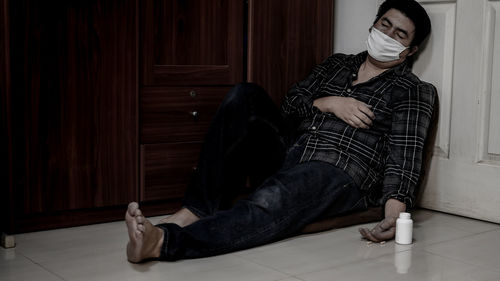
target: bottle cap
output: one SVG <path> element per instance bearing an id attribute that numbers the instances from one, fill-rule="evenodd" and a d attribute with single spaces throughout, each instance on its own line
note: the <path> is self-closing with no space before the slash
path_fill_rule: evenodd
<path id="1" fill-rule="evenodd" d="M 411 214 L 406 212 L 401 212 L 399 216 L 399 218 L 405 219 L 409 219 L 411 218 Z"/>

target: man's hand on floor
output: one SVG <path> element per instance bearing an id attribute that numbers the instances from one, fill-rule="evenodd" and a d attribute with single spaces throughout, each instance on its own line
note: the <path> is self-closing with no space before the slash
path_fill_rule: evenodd
<path id="1" fill-rule="evenodd" d="M 375 242 L 380 242 L 390 240 L 395 237 L 396 227 L 396 223 L 397 217 L 387 217 L 379 223 L 371 230 L 367 228 L 360 228 L 359 231 L 364 238 L 370 241 Z"/>

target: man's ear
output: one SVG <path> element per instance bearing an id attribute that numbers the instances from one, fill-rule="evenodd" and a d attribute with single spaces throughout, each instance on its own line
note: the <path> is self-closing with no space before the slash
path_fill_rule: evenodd
<path id="1" fill-rule="evenodd" d="M 412 46 L 411 48 L 410 46 L 410 51 L 407 56 L 411 56 L 417 52 L 418 50 L 418 46 Z"/>

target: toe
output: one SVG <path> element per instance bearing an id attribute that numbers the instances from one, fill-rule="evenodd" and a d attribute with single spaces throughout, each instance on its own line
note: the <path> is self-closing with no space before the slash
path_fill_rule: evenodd
<path id="1" fill-rule="evenodd" d="M 136 219 L 137 223 L 142 224 L 143 224 L 145 220 L 144 216 L 140 215 L 139 215 L 135 217 L 137 218 Z"/>
<path id="2" fill-rule="evenodd" d="M 136 211 L 139 207 L 138 203 L 135 202 L 131 202 L 128 206 L 128 211 L 130 215 L 135 215 Z"/>
<path id="3" fill-rule="evenodd" d="M 144 232 L 145 230 L 145 226 L 143 224 L 139 224 L 137 227 L 137 228 L 140 232 Z"/>
<path id="4" fill-rule="evenodd" d="M 136 216 L 142 216 L 142 211 L 139 209 L 135 209 L 134 216 L 138 217 Z"/>

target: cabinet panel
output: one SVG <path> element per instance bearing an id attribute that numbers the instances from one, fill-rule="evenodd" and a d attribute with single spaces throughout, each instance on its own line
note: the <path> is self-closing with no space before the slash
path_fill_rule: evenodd
<path id="1" fill-rule="evenodd" d="M 242 80 L 243 50 L 243 1 L 227 0 L 146 0 L 141 2 L 142 44 L 143 72 L 142 81 L 144 85 L 230 85 Z"/>
<path id="2" fill-rule="evenodd" d="M 143 88 L 141 95 L 141 143 L 182 142 L 201 141 L 203 138 L 219 105 L 230 88 L 228 87 L 171 87 L 167 88 Z"/>
<path id="3" fill-rule="evenodd" d="M 291 86 L 307 76 L 315 65 L 321 62 L 329 56 L 333 50 L 333 16 L 334 0 L 275 0 L 269 1 L 249 0 L 248 15 L 249 34 L 248 39 L 248 81 L 257 83 L 265 89 L 278 105 Z"/>
<path id="4" fill-rule="evenodd" d="M 11 110 L 14 169 L 15 214 L 20 217 L 36 213 L 49 214 L 62 211 L 119 205 L 137 199 L 138 172 L 137 57 L 137 4 L 136 0 L 49 1 L 18 0 L 10 2 L 10 38 L 12 93 Z"/>
<path id="5" fill-rule="evenodd" d="M 196 142 L 192 143 L 179 143 L 157 144 L 141 145 L 141 169 L 142 173 L 141 180 L 141 201 L 160 200 L 180 198 L 183 196 L 192 173 L 197 164 L 199 152 L 201 147 L 201 142 Z"/>

